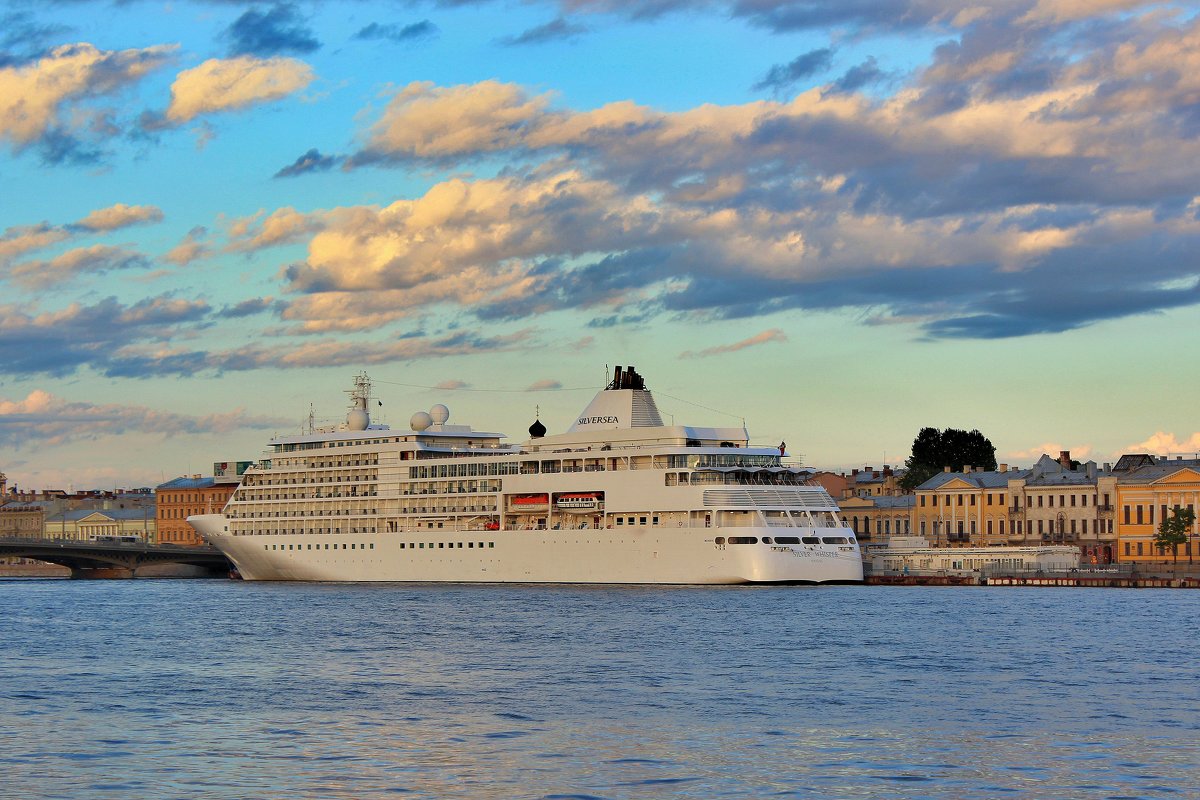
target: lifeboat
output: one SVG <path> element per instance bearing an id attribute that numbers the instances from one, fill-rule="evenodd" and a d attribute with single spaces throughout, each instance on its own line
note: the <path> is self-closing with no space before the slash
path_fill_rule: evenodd
<path id="1" fill-rule="evenodd" d="M 522 495 L 514 496 L 509 498 L 509 507 L 514 512 L 543 512 L 548 510 L 549 506 L 549 496 L 546 494 L 537 494 L 535 495 Z"/>
<path id="2" fill-rule="evenodd" d="M 571 493 L 558 495 L 555 502 L 556 510 L 566 513 L 590 513 L 600 509 L 602 494 L 598 492 L 589 492 L 587 493 Z"/>

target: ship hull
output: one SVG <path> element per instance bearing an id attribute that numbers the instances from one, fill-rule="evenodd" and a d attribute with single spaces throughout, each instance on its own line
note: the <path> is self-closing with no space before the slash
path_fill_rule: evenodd
<path id="1" fill-rule="evenodd" d="M 271 581 L 549 583 L 609 584 L 722 584 L 862 582 L 862 564 L 857 544 L 780 545 L 761 542 L 780 532 L 771 528 L 648 528 L 625 532 L 608 529 L 575 530 L 417 531 L 348 535 L 230 536 L 224 515 L 204 515 L 188 519 L 204 538 L 228 556 L 244 579 Z M 845 537 L 845 528 L 787 530 L 788 535 Z M 758 539 L 754 544 L 720 544 L 720 538 Z"/>

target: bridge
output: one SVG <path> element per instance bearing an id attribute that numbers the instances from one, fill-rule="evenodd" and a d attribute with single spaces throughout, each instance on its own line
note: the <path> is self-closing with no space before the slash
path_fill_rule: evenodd
<path id="1" fill-rule="evenodd" d="M 188 547 L 137 543 L 80 541 L 55 539 L 12 537 L 0 537 L 0 556 L 24 557 L 69 567 L 72 578 L 134 578 L 141 567 L 162 564 L 178 564 L 198 566 L 215 575 L 227 575 L 232 567 L 221 551 L 211 547 Z"/>

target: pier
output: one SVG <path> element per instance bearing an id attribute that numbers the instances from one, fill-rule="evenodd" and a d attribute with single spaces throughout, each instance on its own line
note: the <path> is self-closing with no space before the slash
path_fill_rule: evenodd
<path id="1" fill-rule="evenodd" d="M 213 547 L 188 547 L 148 544 L 144 542 L 102 542 L 20 537 L 0 537 L 0 556 L 21 557 L 60 565 L 69 569 L 72 579 L 102 578 L 109 579 L 127 579 L 137 577 L 140 570 L 168 565 L 186 565 L 198 568 L 201 574 L 216 576 L 228 576 L 231 566 L 227 558 Z"/>

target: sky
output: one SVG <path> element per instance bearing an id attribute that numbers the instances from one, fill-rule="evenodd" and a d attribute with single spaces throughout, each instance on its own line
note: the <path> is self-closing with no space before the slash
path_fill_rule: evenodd
<path id="1" fill-rule="evenodd" d="M 536 415 L 555 433 L 566 429 L 615 365 L 636 365 L 667 418 L 688 425 L 747 425 L 755 445 L 787 444 L 790 455 L 822 469 L 902 463 L 920 427 L 980 429 L 996 445 L 998 460 L 1025 466 L 1044 452 L 1110 462 L 1124 452 L 1200 452 L 1200 15 L 1195 4 L 1128 0 L 997 0 L 978 6 L 950 0 L 422 0 L 320 2 L 0 0 L 0 471 L 23 488 L 151 486 L 182 474 L 209 473 L 212 462 L 259 457 L 271 436 L 299 432 L 311 411 L 324 424 L 343 417 L 354 374 L 366 370 L 381 401 L 374 420 L 405 428 L 412 413 L 444 402 L 453 422 L 521 438 Z"/>

